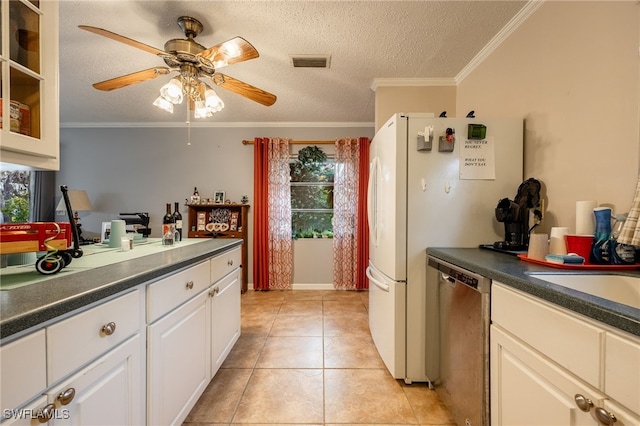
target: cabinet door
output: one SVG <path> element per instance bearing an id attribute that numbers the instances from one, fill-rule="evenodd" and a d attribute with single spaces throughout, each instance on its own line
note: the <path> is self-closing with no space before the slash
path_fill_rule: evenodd
<path id="1" fill-rule="evenodd" d="M 58 22 L 59 14 L 57 1 L 4 1 L 0 3 L 3 21 L 1 28 L 3 45 L 9 50 L 0 50 L 0 68 L 1 102 L 0 116 L 4 117 L 4 126 L 0 127 L 0 150 L 2 154 L 2 161 L 21 165 L 50 170 L 59 170 L 59 140 L 58 69 Z"/>
<path id="2" fill-rule="evenodd" d="M 44 330 L 40 330 L 10 343 L 0 347 L 0 391 L 0 405 L 3 410 L 11 410 L 20 406 L 37 395 L 42 394 L 46 387 L 46 343 Z"/>
<path id="3" fill-rule="evenodd" d="M 61 384 L 53 388 L 49 394 L 49 402 L 57 406 L 50 424 L 57 425 L 144 425 L 144 416 L 143 361 L 143 348 L 144 342 L 141 336 L 137 334 Z"/>
<path id="4" fill-rule="evenodd" d="M 577 425 L 597 425 L 598 423 L 593 416 L 594 409 L 584 412 L 578 408 L 574 399 L 577 394 L 589 399 L 597 406 L 602 404 L 603 400 L 602 396 L 586 385 L 579 382 L 510 336 L 498 327 L 491 326 L 491 422 L 493 426 L 529 425 L 533 426 L 540 425 L 572 426 Z"/>
<path id="5" fill-rule="evenodd" d="M 147 407 L 148 423 L 154 425 L 181 424 L 209 382 L 210 360 L 210 343 L 207 311 L 208 291 L 204 291 L 183 305 L 149 326 L 147 334 L 148 341 L 147 366 Z"/>
<path id="6" fill-rule="evenodd" d="M 209 293 L 211 297 L 211 334 L 212 338 L 211 363 L 211 376 L 213 377 L 224 361 L 238 339 L 241 332 L 241 271 L 239 268 L 234 271 L 213 285 Z"/>

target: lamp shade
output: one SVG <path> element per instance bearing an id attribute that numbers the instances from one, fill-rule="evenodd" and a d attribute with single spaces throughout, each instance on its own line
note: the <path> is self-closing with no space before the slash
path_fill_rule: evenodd
<path id="1" fill-rule="evenodd" d="M 70 203 L 71 207 L 73 211 L 92 211 L 92 206 L 87 194 L 85 190 L 68 190 L 67 193 Z M 63 196 L 56 207 L 56 211 L 65 211 L 66 208 Z"/>

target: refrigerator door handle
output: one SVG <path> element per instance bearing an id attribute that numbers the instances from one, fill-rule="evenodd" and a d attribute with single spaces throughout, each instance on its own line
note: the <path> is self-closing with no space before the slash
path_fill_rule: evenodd
<path id="1" fill-rule="evenodd" d="M 368 204 L 367 213 L 370 231 L 370 236 L 374 246 L 377 246 L 380 238 L 380 229 L 378 223 L 378 200 L 377 181 L 381 171 L 381 166 L 378 157 L 374 157 L 372 161 L 370 174 L 367 191 L 367 202 Z"/>
<path id="2" fill-rule="evenodd" d="M 386 284 L 375 279 L 372 274 L 371 266 L 368 266 L 366 270 L 366 275 L 369 280 L 375 285 L 382 290 L 386 292 L 390 292 L 390 286 Z"/>

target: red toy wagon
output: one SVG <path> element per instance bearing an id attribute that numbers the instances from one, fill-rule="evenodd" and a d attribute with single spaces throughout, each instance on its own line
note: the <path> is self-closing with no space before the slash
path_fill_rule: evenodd
<path id="1" fill-rule="evenodd" d="M 45 275 L 57 273 L 71 262 L 73 258 L 78 258 L 82 255 L 75 226 L 67 222 L 35 222 L 33 223 L 12 223 L 0 225 L 0 254 L 36 252 L 48 252 L 37 260 L 35 266 L 37 271 Z M 70 203 L 68 198 L 66 185 L 61 187 L 69 218 L 73 222 Z"/>

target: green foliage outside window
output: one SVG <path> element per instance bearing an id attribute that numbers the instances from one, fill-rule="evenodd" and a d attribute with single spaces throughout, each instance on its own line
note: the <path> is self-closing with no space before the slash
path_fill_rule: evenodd
<path id="1" fill-rule="evenodd" d="M 20 223 L 29 222 L 30 214 L 30 187 L 31 171 L 2 171 L 0 174 L 0 203 L 3 223 Z"/>
<path id="2" fill-rule="evenodd" d="M 328 160 L 326 155 L 318 146 L 309 146 L 300 150 L 297 160 L 290 163 L 292 215 L 292 235 L 296 238 L 332 238 L 334 164 L 333 161 Z"/>

